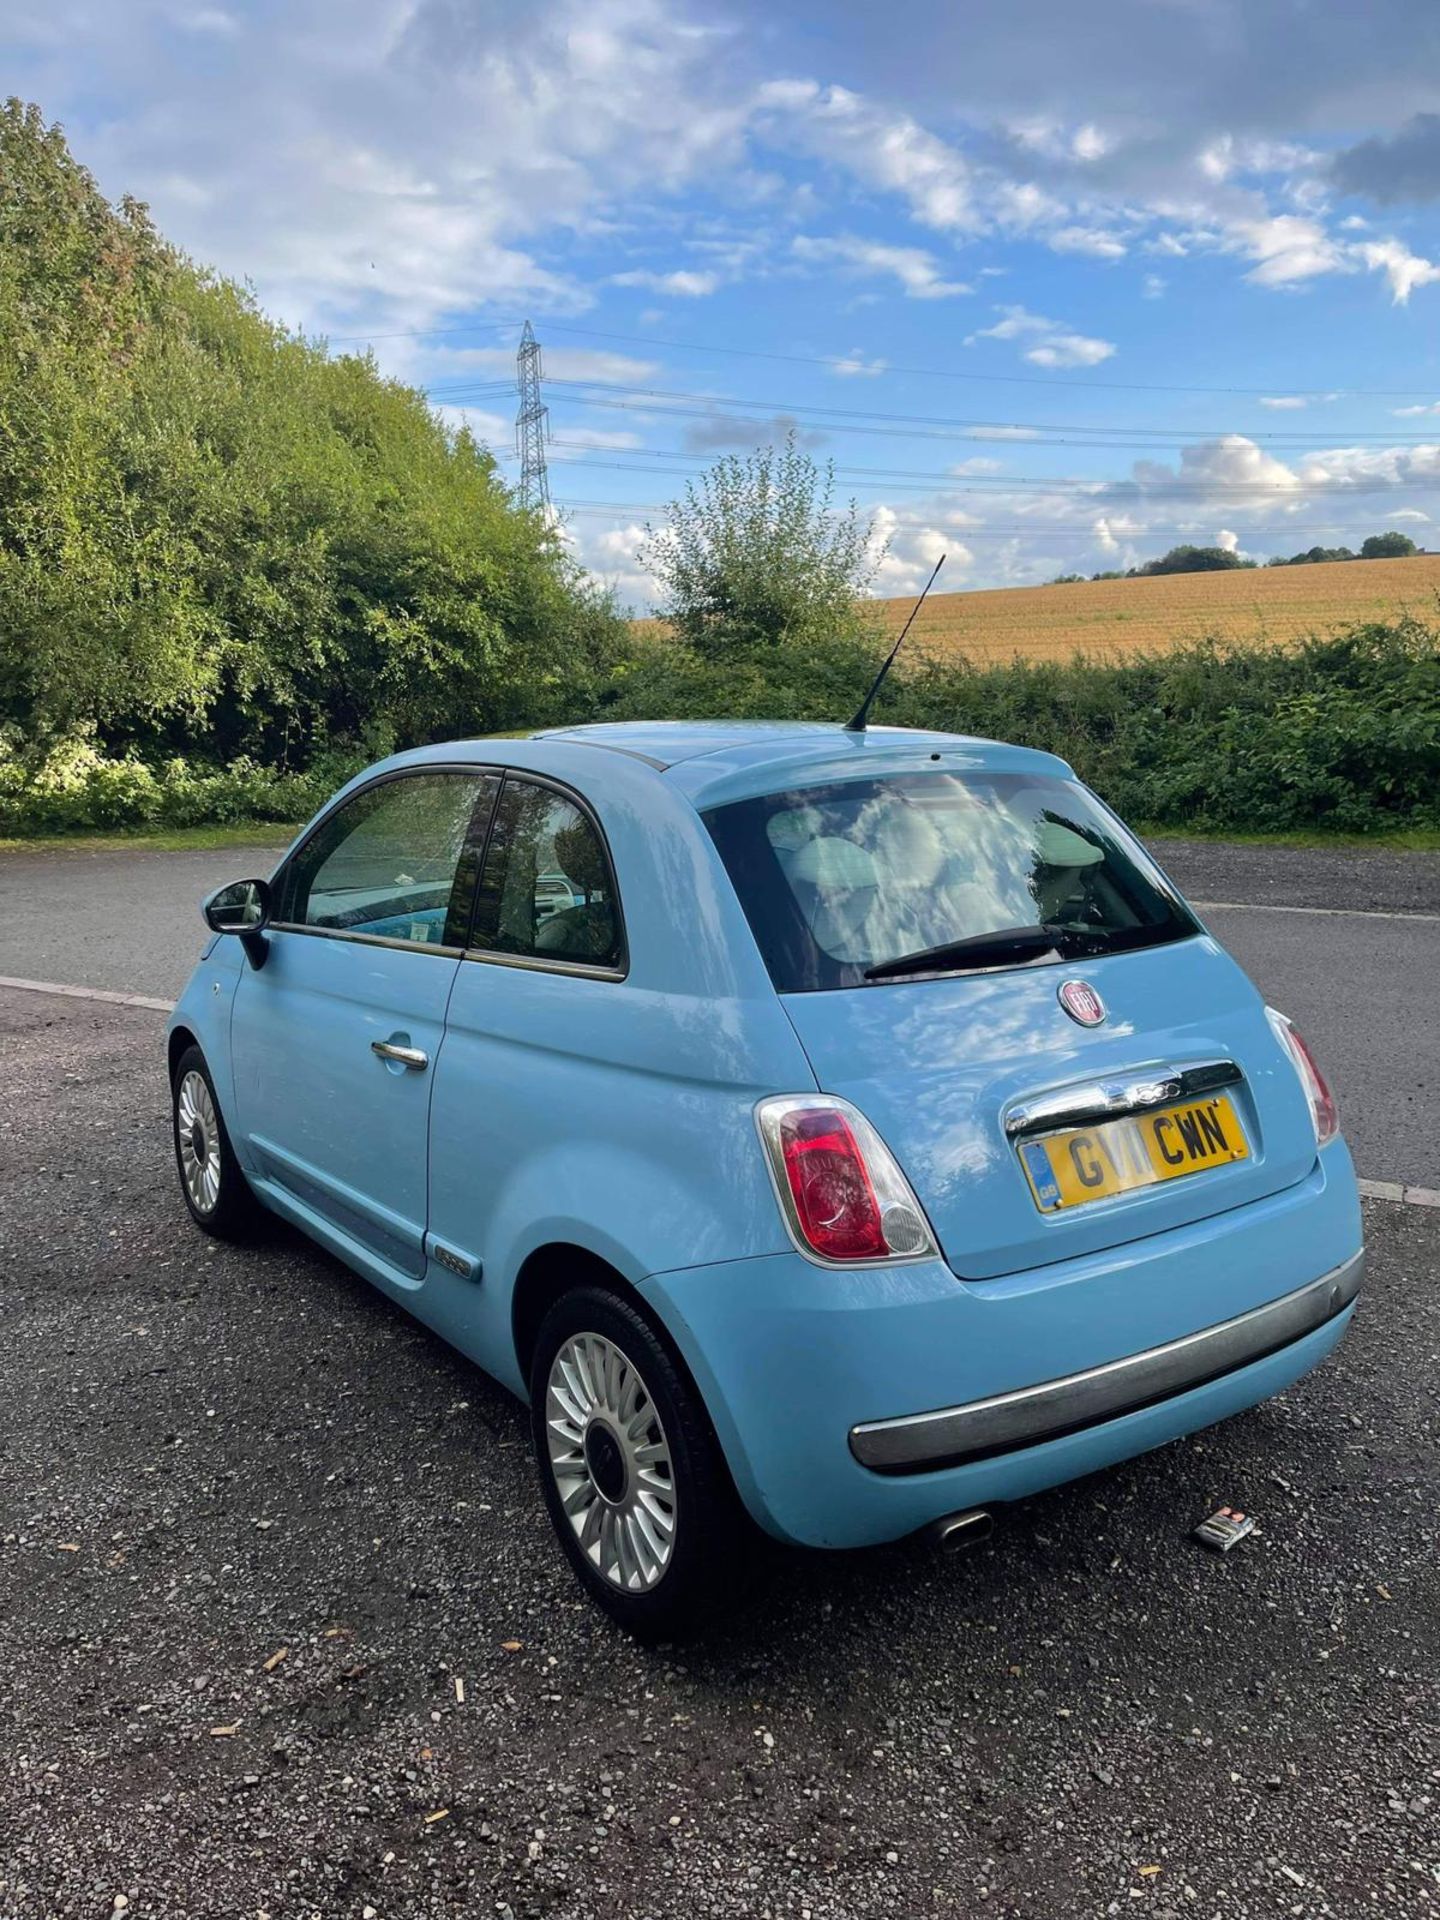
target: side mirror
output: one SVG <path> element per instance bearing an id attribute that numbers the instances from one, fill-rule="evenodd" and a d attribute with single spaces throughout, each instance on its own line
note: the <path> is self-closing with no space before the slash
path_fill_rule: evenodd
<path id="1" fill-rule="evenodd" d="M 268 882 L 262 879 L 249 879 L 228 884 L 216 890 L 202 904 L 203 917 L 210 928 L 217 933 L 238 935 L 244 944 L 247 956 L 256 968 L 263 967 L 269 948 L 263 936 L 271 918 L 272 898 Z"/>

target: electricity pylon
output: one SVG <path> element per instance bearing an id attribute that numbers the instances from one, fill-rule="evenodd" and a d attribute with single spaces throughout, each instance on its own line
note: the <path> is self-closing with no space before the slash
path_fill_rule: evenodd
<path id="1" fill-rule="evenodd" d="M 516 421 L 516 449 L 521 462 L 519 489 L 522 504 L 548 510 L 551 505 L 544 447 L 549 436 L 548 409 L 542 399 L 542 364 L 540 347 L 528 318 L 524 325 L 517 355 L 517 377 L 519 405 Z"/>

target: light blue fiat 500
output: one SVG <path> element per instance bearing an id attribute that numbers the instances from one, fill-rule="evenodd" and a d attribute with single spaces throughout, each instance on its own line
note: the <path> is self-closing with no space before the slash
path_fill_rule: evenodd
<path id="1" fill-rule="evenodd" d="M 213 938 L 174 1014 L 167 1036 L 181 1189 L 198 1226 L 236 1236 L 265 1208 L 299 1226 L 529 1402 L 543 1494 L 560 1541 L 588 1592 L 636 1632 L 676 1633 L 725 1593 L 750 1523 L 790 1543 L 849 1548 L 923 1531 L 953 1542 L 984 1531 L 992 1508 L 1193 1431 L 1288 1387 L 1334 1349 L 1350 1319 L 1364 1264 L 1356 1182 L 1327 1085 L 1297 1032 L 1258 993 L 1119 821 L 1053 756 L 955 735 L 797 724 L 631 724 L 429 747 L 385 761 L 349 784 L 299 837 L 271 877 L 224 887 L 205 904 Z"/>

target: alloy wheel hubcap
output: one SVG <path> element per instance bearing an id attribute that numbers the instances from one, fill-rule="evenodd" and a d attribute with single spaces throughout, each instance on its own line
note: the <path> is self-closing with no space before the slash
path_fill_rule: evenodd
<path id="1" fill-rule="evenodd" d="M 192 1070 L 183 1077 L 177 1094 L 176 1131 L 182 1177 L 192 1205 L 203 1214 L 213 1211 L 219 1197 L 221 1173 L 218 1123 L 208 1084 L 199 1072 Z"/>
<path id="2" fill-rule="evenodd" d="M 567 1518 L 585 1555 L 610 1584 L 629 1592 L 647 1591 L 657 1584 L 671 1561 L 676 1535 L 677 1504 L 669 1445 L 660 1418 L 637 1367 L 613 1341 L 594 1333 L 577 1333 L 564 1343 L 553 1360 L 547 1385 L 545 1414 L 550 1468 Z"/>

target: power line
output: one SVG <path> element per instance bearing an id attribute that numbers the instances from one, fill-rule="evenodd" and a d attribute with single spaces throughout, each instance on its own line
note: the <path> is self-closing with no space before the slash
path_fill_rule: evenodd
<path id="1" fill-rule="evenodd" d="M 1027 426 L 996 423 L 944 422 L 944 417 L 856 415 L 838 423 L 817 409 L 791 409 L 782 403 L 728 402 L 697 395 L 673 395 L 634 389 L 635 397 L 612 397 L 632 390 L 606 387 L 574 397 L 585 407 L 662 418 L 692 419 L 756 429 L 761 440 L 772 437 L 777 413 L 798 427 L 873 437 L 936 440 L 975 445 L 1017 444 L 1034 447 L 1155 453 L 1184 434 L 1183 429 L 1156 440 L 1120 437 L 1126 430 L 1082 427 L 1055 435 Z M 1276 434 L 1268 436 L 1241 436 L 1266 451 L 1302 453 L 1333 450 L 1335 436 L 1300 437 Z M 1363 451 L 1418 450 L 1440 447 L 1440 437 L 1350 436 L 1343 444 Z M 429 396 L 451 406 L 463 405 L 466 392 Z M 734 411 L 734 407 L 766 405 L 764 414 Z M 1206 441 L 1224 440 L 1224 433 L 1210 432 Z M 550 386 L 567 386 L 568 382 L 551 380 Z M 1118 436 L 1106 438 L 1086 437 L 1102 433 Z"/>
<path id="2" fill-rule="evenodd" d="M 1158 482 L 1150 487 L 1134 481 L 1104 481 L 1093 483 L 1094 491 L 1071 480 L 1041 476 L 953 476 L 942 473 L 896 472 L 872 468 L 837 468 L 836 478 L 887 478 L 887 490 L 940 492 L 949 497 L 985 497 L 1017 490 L 1067 495 L 1103 511 L 1117 511 L 1137 502 L 1192 499 L 1216 503 L 1252 500 L 1270 502 L 1296 491 L 1310 498 L 1320 493 L 1339 498 L 1377 494 L 1415 493 L 1440 490 L 1440 473 L 1404 483 L 1377 481 L 1328 485 L 1322 481 L 1295 489 L 1275 483 Z M 594 457 L 586 453 L 564 453 L 555 464 L 576 464 L 592 470 L 607 470 L 687 480 L 697 477 L 686 468 Z"/>
<path id="3" fill-rule="evenodd" d="M 975 373 L 951 368 L 929 368 L 887 363 L 882 375 L 1003 384 L 1123 392 L 1161 392 L 1269 398 L 1278 388 L 1289 398 L 1329 398 L 1337 392 L 1332 388 L 1303 389 L 1277 382 L 1265 387 L 1215 386 L 1174 383 L 1098 381 L 1058 377 Z M 839 352 L 827 356 L 801 355 L 597 329 L 547 320 L 547 331 L 666 349 L 799 365 L 822 366 L 833 371 L 837 362 L 849 356 Z M 331 337 L 334 344 L 402 338 L 433 338 L 503 330 L 521 323 L 516 319 L 454 327 L 410 329 L 364 335 Z M 1421 393 L 1433 393 L 1440 382 L 1433 381 L 1421 386 L 1399 389 L 1345 388 L 1338 398 L 1410 398 Z"/>
<path id="4" fill-rule="evenodd" d="M 756 410 L 767 418 L 748 423 L 773 426 L 775 416 L 793 417 L 798 425 L 835 421 L 879 422 L 897 426 L 956 429 L 981 437 L 1066 435 L 1065 444 L 1084 444 L 1073 440 L 1076 435 L 1108 436 L 1097 444 L 1139 444 L 1151 440 L 1167 443 L 1198 431 L 1194 425 L 1158 427 L 1082 422 L 1000 421 L 935 414 L 916 415 L 875 409 L 843 408 L 779 399 L 754 399 L 618 382 L 547 376 L 549 385 L 573 392 L 582 405 L 598 404 L 608 397 L 626 400 L 626 410 L 683 411 L 676 403 L 700 403 L 707 416 L 742 418 L 732 413 L 733 408 Z M 1259 444 L 1294 446 L 1327 445 L 1335 441 L 1335 434 L 1291 428 L 1260 429 L 1243 436 Z M 1435 446 L 1440 434 L 1413 431 L 1390 434 L 1346 437 L 1346 444 Z M 450 385 L 432 384 L 426 394 L 447 402 L 476 390 L 463 380 Z"/>
<path id="5" fill-rule="evenodd" d="M 1081 538 L 1093 542 L 1097 536 L 1093 525 L 1048 526 L 1025 523 L 1013 526 L 957 527 L 949 530 L 956 541 L 963 544 L 986 539 L 1006 539 L 1036 536 L 1046 538 Z M 557 510 L 563 515 L 579 514 L 612 519 L 621 514 L 654 514 L 664 512 L 664 503 L 612 503 L 570 500 L 557 503 Z M 1354 533 L 1353 525 L 1297 526 L 1249 525 L 1245 530 L 1247 538 L 1256 535 L 1286 535 L 1301 540 L 1322 536 Z M 1132 531 L 1120 530 L 1119 537 L 1127 539 L 1183 539 L 1193 536 L 1197 530 L 1195 522 L 1211 516 L 1196 515 L 1189 525 L 1168 527 L 1148 526 Z"/>

